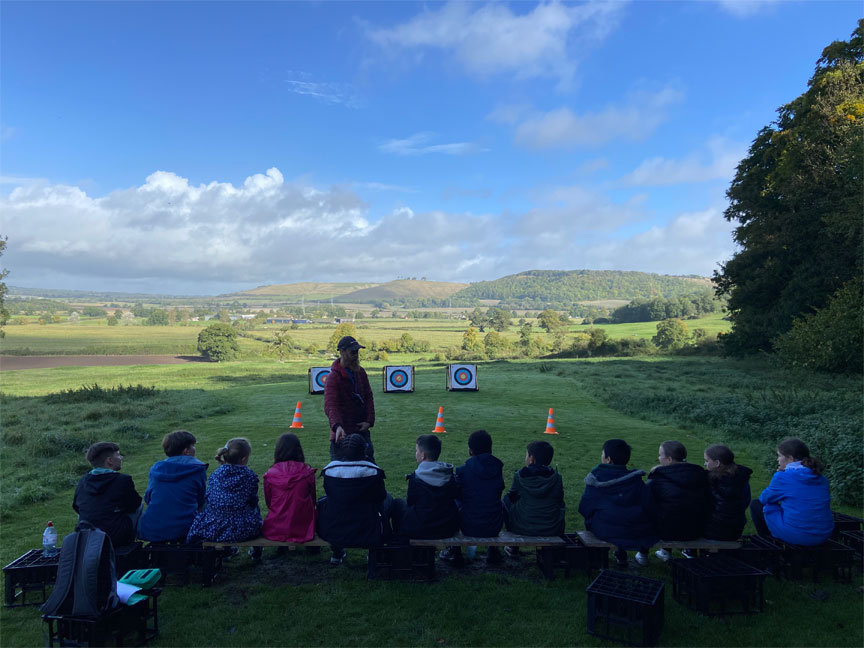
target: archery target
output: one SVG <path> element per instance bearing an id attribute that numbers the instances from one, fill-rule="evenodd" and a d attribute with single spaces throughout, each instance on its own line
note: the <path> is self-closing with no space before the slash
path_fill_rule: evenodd
<path id="1" fill-rule="evenodd" d="M 309 370 L 309 394 L 323 394 L 326 380 L 330 372 L 330 367 L 311 367 Z"/>
<path id="2" fill-rule="evenodd" d="M 448 391 L 478 391 L 477 378 L 477 365 L 463 365 L 448 365 L 447 384 Z"/>
<path id="3" fill-rule="evenodd" d="M 414 392 L 414 366 L 385 366 L 383 370 L 384 392 Z"/>

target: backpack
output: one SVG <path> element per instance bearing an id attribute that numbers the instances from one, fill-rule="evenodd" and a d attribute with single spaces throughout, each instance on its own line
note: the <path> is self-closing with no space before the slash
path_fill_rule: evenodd
<path id="1" fill-rule="evenodd" d="M 67 615 L 94 618 L 118 606 L 117 583 L 113 545 L 108 535 L 84 522 L 80 522 L 75 531 L 64 538 L 58 563 L 57 576 L 52 594 L 40 608 L 41 612 L 48 615 Z"/>

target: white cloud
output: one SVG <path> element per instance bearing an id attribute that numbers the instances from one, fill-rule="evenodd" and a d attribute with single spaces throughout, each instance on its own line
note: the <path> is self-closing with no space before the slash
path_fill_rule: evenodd
<path id="1" fill-rule="evenodd" d="M 309 96 L 323 103 L 332 105 L 339 104 L 352 108 L 359 107 L 359 101 L 352 85 L 331 82 L 309 81 L 309 75 L 304 73 L 289 72 L 289 78 L 284 79 L 284 83 L 289 92 L 299 95 Z"/>
<path id="2" fill-rule="evenodd" d="M 746 153 L 747 148 L 745 144 L 733 142 L 721 137 L 712 137 L 706 144 L 706 151 L 694 152 L 680 159 L 669 159 L 661 157 L 654 157 L 645 160 L 633 171 L 621 180 L 625 185 L 650 186 L 672 185 L 717 180 L 731 181 L 737 165 Z"/>
<path id="3" fill-rule="evenodd" d="M 641 91 L 632 93 L 622 104 L 605 106 L 601 111 L 576 113 L 566 106 L 544 113 L 533 113 L 524 118 L 516 127 L 515 139 L 518 144 L 531 149 L 593 147 L 618 139 L 631 140 L 642 140 L 651 135 L 666 118 L 669 107 L 683 99 L 683 92 L 671 85 L 654 92 Z"/>
<path id="4" fill-rule="evenodd" d="M 75 185 L 21 185 L 0 200 L 8 246 L 3 263 L 13 271 L 7 282 L 19 286 L 123 290 L 164 293 L 207 294 L 272 283 L 351 280 L 384 281 L 407 274 L 459 281 L 489 279 L 532 268 L 564 269 L 595 268 L 707 274 L 732 251 L 731 226 L 722 217 L 721 208 L 679 215 L 666 225 L 650 226 L 642 195 L 617 203 L 596 190 L 578 186 L 546 188 L 533 196 L 538 206 L 520 214 L 480 214 L 440 211 L 416 212 L 407 204 L 380 216 L 354 192 L 344 187 L 319 188 L 303 181 L 286 181 L 276 168 L 249 177 L 241 184 L 213 182 L 196 186 L 174 172 L 156 171 L 141 185 L 94 198 Z"/>
<path id="5" fill-rule="evenodd" d="M 540 3 L 526 13 L 514 13 L 506 4 L 497 2 L 481 5 L 463 2 L 450 2 L 438 9 L 427 9 L 407 22 L 390 28 L 366 29 L 371 40 L 386 48 L 426 50 L 435 49 L 447 51 L 470 73 L 482 77 L 498 74 L 511 74 L 518 79 L 541 77 L 558 78 L 564 87 L 571 82 L 575 69 L 575 45 L 586 46 L 603 39 L 616 25 L 623 2 L 588 2 L 576 5 L 567 5 L 554 1 Z"/>
<path id="6" fill-rule="evenodd" d="M 403 139 L 392 139 L 380 144 L 378 148 L 381 152 L 402 156 L 413 156 L 434 153 L 449 155 L 468 155 L 488 151 L 477 143 L 469 142 L 460 142 L 441 144 L 432 144 L 428 142 L 434 138 L 434 133 L 420 132 Z"/>
<path id="7" fill-rule="evenodd" d="M 723 10 L 737 17 L 747 17 L 776 6 L 779 0 L 716 0 Z"/>

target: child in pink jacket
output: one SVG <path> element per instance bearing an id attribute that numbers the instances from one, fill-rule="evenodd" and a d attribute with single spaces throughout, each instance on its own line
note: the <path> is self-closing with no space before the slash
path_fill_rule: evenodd
<path id="1" fill-rule="evenodd" d="M 262 535 L 272 541 L 304 543 L 312 540 L 315 534 L 316 514 L 316 501 L 315 470 L 305 463 L 305 458 L 298 436 L 288 433 L 280 435 L 275 448 L 274 465 L 263 475 L 265 500 L 269 510 L 263 523 Z"/>

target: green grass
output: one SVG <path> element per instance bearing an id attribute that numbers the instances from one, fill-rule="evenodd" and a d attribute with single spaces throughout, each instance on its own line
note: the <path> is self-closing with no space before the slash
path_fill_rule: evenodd
<path id="1" fill-rule="evenodd" d="M 162 456 L 159 440 L 166 431 L 182 426 L 198 436 L 198 457 L 211 462 L 216 449 L 232 436 L 246 436 L 254 444 L 250 465 L 260 476 L 271 464 L 274 440 L 290 426 L 295 403 L 302 400 L 305 429 L 299 432 L 309 463 L 319 468 L 328 461 L 328 433 L 320 396 L 309 396 L 305 362 L 262 361 L 126 367 L 96 367 L 4 372 L 0 461 L 3 470 L 0 557 L 4 565 L 38 543 L 45 521 L 52 519 L 63 535 L 74 527 L 71 499 L 75 478 L 85 470 L 81 449 L 89 439 L 117 438 L 126 457 L 124 467 L 143 493 L 149 466 Z M 585 634 L 585 575 L 543 582 L 530 556 L 500 569 L 471 568 L 464 573 L 448 572 L 432 584 L 366 582 L 364 552 L 351 550 L 346 567 L 330 569 L 326 554 L 277 556 L 269 550 L 258 567 L 241 555 L 228 563 L 215 587 L 168 585 L 160 600 L 160 637 L 155 646 L 312 645 L 406 645 L 441 646 L 603 645 Z M 645 409 L 651 395 L 676 390 L 703 396 L 740 382 L 757 398 L 768 398 L 778 382 L 792 379 L 763 364 L 687 358 L 675 359 L 582 361 L 566 360 L 483 363 L 479 369 L 479 393 L 446 393 L 443 364 L 417 363 L 414 394 L 381 394 L 380 363 L 367 362 L 376 396 L 377 422 L 373 432 L 378 462 L 388 473 L 388 488 L 396 497 L 405 495 L 404 475 L 414 469 L 413 439 L 432 430 L 439 405 L 445 408 L 444 460 L 459 464 L 467 457 L 467 435 L 480 426 L 493 433 L 494 453 L 504 461 L 506 482 L 523 463 L 526 443 L 539 438 L 551 440 L 565 484 L 568 530 L 584 528 L 577 510 L 584 475 L 597 463 L 603 439 L 625 437 L 634 447 L 633 465 L 647 470 L 655 463 L 659 443 L 672 437 L 685 443 L 696 461 L 704 447 L 713 442 L 730 442 L 740 462 L 753 468 L 752 490 L 757 494 L 769 481 L 771 450 L 765 443 L 740 441 L 711 424 L 687 422 L 680 412 Z M 860 646 L 864 640 L 859 577 L 853 585 L 767 580 L 765 614 L 729 619 L 706 619 L 687 610 L 672 599 L 668 568 L 655 562 L 643 574 L 667 581 L 666 625 L 660 642 L 676 646 Z M 0 643 L 5 646 L 39 645 L 42 641 L 38 612 L 31 608 L 0 611 Z M 97 394 L 78 403 L 48 395 L 96 383 L 105 390 L 121 385 L 155 386 L 157 393 Z M 42 483 L 54 484 L 30 500 L 7 504 L 7 489 Z M 548 408 L 554 406 L 559 436 L 542 436 Z M 853 383 L 836 382 L 833 391 L 860 394 Z M 826 414 L 846 415 L 822 398 Z M 826 602 L 810 597 L 816 589 L 828 593 Z M 835 507 L 850 514 L 862 514 L 852 507 Z M 626 411 L 628 393 L 637 405 Z"/>

